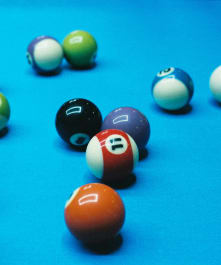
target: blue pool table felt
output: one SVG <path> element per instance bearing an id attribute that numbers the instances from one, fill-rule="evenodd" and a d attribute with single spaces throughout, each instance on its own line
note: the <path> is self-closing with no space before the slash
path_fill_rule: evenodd
<path id="1" fill-rule="evenodd" d="M 1 45 L 0 88 L 11 104 L 11 117 L 8 127 L 8 133 L 0 138 L 1 153 L 0 198 L 0 265 L 33 265 L 37 264 L 58 265 L 120 264 L 125 265 L 139 264 L 158 265 L 221 265 L 221 167 L 220 161 L 221 139 L 221 107 L 213 99 L 208 86 L 210 74 L 221 62 L 220 45 L 221 47 L 220 21 L 221 2 L 204 0 L 200 1 L 147 1 L 143 0 L 77 1 L 27 1 L 4 1 L 0 2 L 1 32 Z M 106 250 L 96 250 L 84 247 L 68 232 L 64 220 L 64 204 L 74 189 L 89 182 L 99 182 L 88 172 L 84 153 L 72 151 L 58 136 L 55 127 L 55 116 L 58 109 L 66 100 L 80 97 L 86 98 L 94 102 L 100 109 L 104 118 L 111 110 L 121 106 L 135 107 L 145 114 L 151 124 L 151 136 L 147 148 L 147 156 L 141 160 L 134 171 L 137 180 L 126 187 L 117 189 L 125 204 L 126 212 L 126 220 L 117 243 Z M 76 29 L 82 29 L 90 32 L 96 38 L 99 47 L 96 67 L 90 70 L 78 71 L 71 70 L 64 61 L 61 73 L 55 76 L 46 77 L 35 74 L 26 61 L 26 49 L 31 40 L 39 35 L 50 35 L 62 41 L 67 34 Z M 193 80 L 195 89 L 188 113 L 170 114 L 159 109 L 155 104 L 151 95 L 151 83 L 156 73 L 169 66 L 176 66 L 188 72 Z"/>

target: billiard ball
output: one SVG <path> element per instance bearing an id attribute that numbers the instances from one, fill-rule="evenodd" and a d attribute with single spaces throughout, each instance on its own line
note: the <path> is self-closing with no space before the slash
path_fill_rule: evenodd
<path id="1" fill-rule="evenodd" d="M 124 223 L 125 217 L 125 208 L 123 202 L 117 192 L 108 186 L 104 184 L 96 183 L 90 183 L 92 184 L 87 184 L 80 187 L 75 190 L 70 198 L 66 203 L 64 212 L 65 220 L 67 226 L 69 230 L 76 238 L 84 243 L 100 243 L 114 238 L 118 234 Z"/>
<path id="2" fill-rule="evenodd" d="M 53 73 L 57 72 L 62 62 L 63 56 L 63 51 L 62 47 L 57 40 L 52 37 L 46 36 L 43 35 L 36 38 L 29 44 L 26 55 L 28 60 L 28 61 L 37 72 L 42 74 Z"/>
<path id="3" fill-rule="evenodd" d="M 156 103 L 162 108 L 169 111 L 178 110 L 183 108 L 188 105 L 193 95 L 194 85 L 193 87 L 193 82 L 190 76 L 184 71 L 178 68 L 171 67 L 158 72 L 153 81 L 152 86 L 152 91 L 153 97 Z"/>
<path id="4" fill-rule="evenodd" d="M 84 149 L 88 143 L 91 138 L 99 131 L 102 123 L 102 117 L 100 112 L 96 105 L 90 101 L 82 98 L 76 98 L 78 99 L 73 99 L 66 102 L 61 106 L 56 115 L 56 120 L 55 122 L 57 131 L 61 138 L 68 143 L 74 147 Z"/>
<path id="5" fill-rule="evenodd" d="M 137 146 L 134 140 L 128 134 L 123 131 L 115 129 L 111 129 L 107 130 L 104 130 L 100 132 L 93 137 L 88 144 L 86 151 L 86 159 L 88 167 L 92 174 L 98 178 L 102 179 L 104 183 L 118 183 L 126 180 L 130 175 L 139 158 L 139 154 Z"/>
<path id="6" fill-rule="evenodd" d="M 117 129 L 125 131 L 128 134 L 133 138 L 136 143 L 138 148 L 140 149 L 144 149 L 149 139 L 150 135 L 150 127 L 149 123 L 147 119 L 141 112 L 134 108 L 130 107 L 121 107 L 114 110 L 107 115 L 104 120 L 102 124 L 102 130 L 109 129 Z"/>
<path id="7" fill-rule="evenodd" d="M 94 65 L 96 55 L 97 53 L 97 45 L 96 41 L 93 36 L 89 33 L 85 31 L 79 30 L 77 30 L 72 32 L 66 36 L 63 42 L 63 46 L 64 54 L 65 57 L 72 67 L 77 68 L 89 68 Z"/>
<path id="8" fill-rule="evenodd" d="M 10 115 L 10 107 L 7 99 L 1 92 L 0 94 L 0 131 L 5 128 L 8 122 Z"/>
<path id="9" fill-rule="evenodd" d="M 212 93 L 212 94 L 217 101 L 221 103 L 221 66 L 220 66 L 216 68 L 212 73 L 210 77 L 209 83 L 210 89 Z"/>

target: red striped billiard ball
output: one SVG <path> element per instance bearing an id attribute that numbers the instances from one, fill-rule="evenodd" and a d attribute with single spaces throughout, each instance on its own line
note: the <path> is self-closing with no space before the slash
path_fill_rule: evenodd
<path id="1" fill-rule="evenodd" d="M 64 212 L 66 225 L 72 234 L 78 239 L 85 243 L 98 243 L 109 240 L 113 238 L 117 235 L 121 228 L 124 222 L 125 218 L 125 210 L 123 202 L 117 192 L 105 184 L 95 183 L 90 184 L 86 184 L 75 190 L 70 198 L 66 203 Z"/>
<path id="2" fill-rule="evenodd" d="M 107 183 L 112 182 L 116 182 L 124 180 L 129 176 L 138 160 L 139 154 L 137 146 L 134 140 L 128 134 L 123 131 L 115 129 L 110 129 L 108 130 L 104 130 L 100 132 L 93 137 L 88 144 L 86 151 L 86 158 L 88 166 L 93 175 Z"/>

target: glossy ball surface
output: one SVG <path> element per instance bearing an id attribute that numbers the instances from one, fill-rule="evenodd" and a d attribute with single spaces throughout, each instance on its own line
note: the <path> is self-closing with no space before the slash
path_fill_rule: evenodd
<path id="1" fill-rule="evenodd" d="M 67 226 L 72 234 L 78 239 L 86 243 L 97 243 L 108 240 L 116 236 L 120 230 L 124 222 L 125 218 L 125 210 L 124 205 L 118 193 L 108 186 L 103 184 L 97 183 L 90 183 L 82 186 L 74 191 L 70 199 L 66 202 L 65 209 L 64 213 Z"/>
<path id="2" fill-rule="evenodd" d="M 139 157 L 139 154 L 137 146 L 134 140 L 126 133 L 120 130 L 112 129 L 104 130 L 100 132 L 93 137 L 88 144 L 86 151 L 86 159 L 89 169 L 93 175 L 107 183 L 115 182 L 116 183 L 126 180 L 129 176 L 137 162 Z"/>
<path id="3" fill-rule="evenodd" d="M 94 64 L 97 52 L 97 45 L 96 41 L 93 36 L 89 33 L 85 31 L 79 30 L 77 30 L 72 32 L 66 36 L 63 42 L 63 46 L 64 54 L 65 57 L 72 67 L 77 68 L 87 68 L 91 67 Z"/>
<path id="4" fill-rule="evenodd" d="M 56 72 L 59 68 L 62 62 L 63 56 L 63 51 L 62 47 L 57 40 L 51 37 L 47 36 L 40 36 L 36 38 L 29 44 L 26 55 L 28 60 L 28 61 L 37 72 L 42 74 L 47 73 L 51 73 Z"/>
<path id="5" fill-rule="evenodd" d="M 122 107 L 114 110 L 107 115 L 104 120 L 102 126 L 102 130 L 109 129 L 118 129 L 123 131 L 130 135 L 133 138 L 137 145 L 139 149 L 143 149 L 146 145 L 149 139 L 150 135 L 150 127 L 149 123 L 147 119 L 141 112 L 134 108 L 128 107 Z"/>
<path id="6" fill-rule="evenodd" d="M 7 99 L 1 92 L 0 94 L 0 131 L 5 128 L 7 124 L 10 117 L 10 107 Z"/>
<path id="7" fill-rule="evenodd" d="M 73 99 L 66 102 L 61 106 L 56 115 L 56 127 L 57 131 L 61 138 L 72 146 L 82 148 L 86 147 L 90 139 L 100 130 L 102 122 L 102 117 L 100 112 L 96 105 L 88 100 L 79 98 L 77 99 Z"/>
<path id="8" fill-rule="evenodd" d="M 187 73 L 182 70 L 178 68 L 171 67 L 158 72 L 153 81 L 152 86 L 152 93 L 156 103 L 162 108 L 166 110 L 178 110 L 188 105 L 193 95 L 193 83 L 191 77 Z"/>
<path id="9" fill-rule="evenodd" d="M 212 93 L 212 94 L 217 101 L 221 103 L 221 66 L 220 66 L 216 68 L 212 73 L 210 77 L 209 83 L 210 89 Z"/>

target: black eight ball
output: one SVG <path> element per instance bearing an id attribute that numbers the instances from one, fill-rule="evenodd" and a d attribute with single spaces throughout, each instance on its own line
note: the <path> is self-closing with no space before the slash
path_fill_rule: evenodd
<path id="1" fill-rule="evenodd" d="M 77 99 L 73 99 L 66 102 L 61 106 L 57 113 L 56 118 L 56 128 L 58 133 L 62 139 L 74 147 L 78 148 L 82 148 L 86 147 L 88 143 L 93 136 L 100 131 L 101 126 L 102 122 L 102 117 L 100 112 L 96 105 L 89 101 L 89 100 L 78 98 Z"/>

